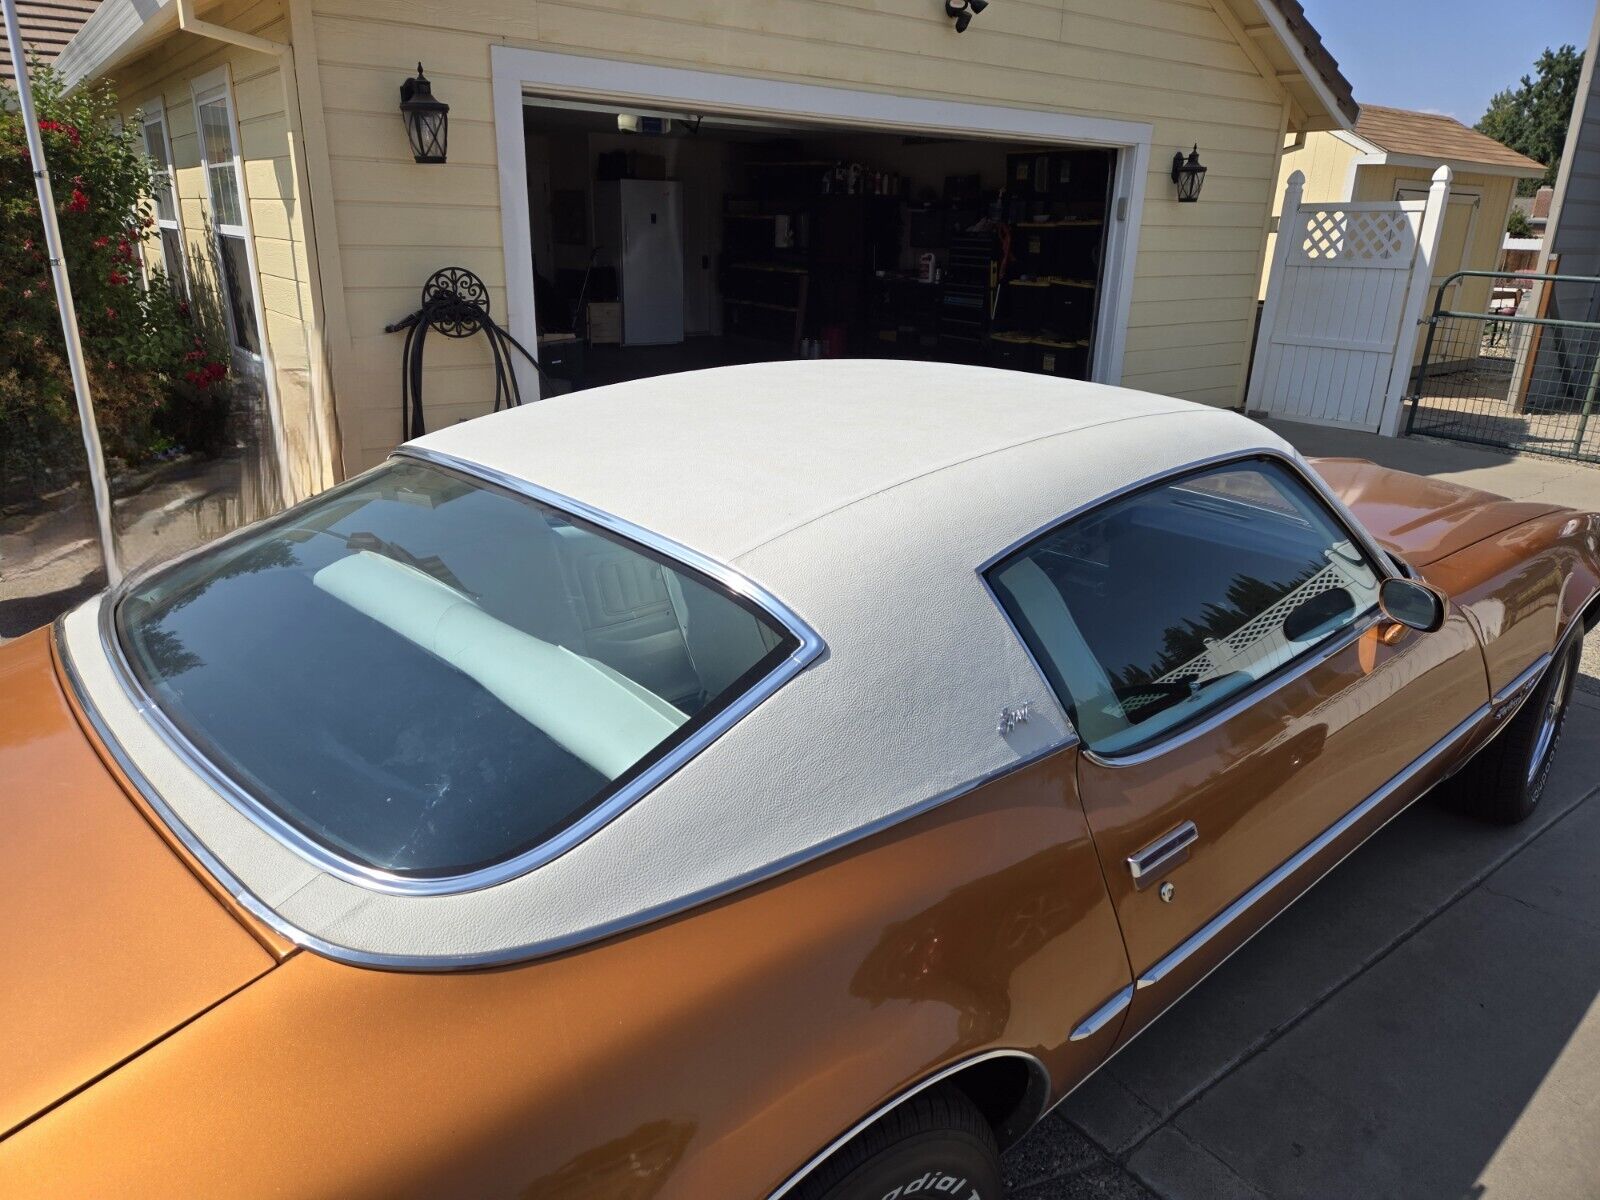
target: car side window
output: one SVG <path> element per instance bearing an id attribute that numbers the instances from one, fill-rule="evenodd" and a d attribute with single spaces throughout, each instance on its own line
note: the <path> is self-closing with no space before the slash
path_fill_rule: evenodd
<path id="1" fill-rule="evenodd" d="M 1380 573 L 1329 510 L 1289 468 L 1270 459 L 1252 459 L 1169 480 L 1110 502 L 1051 531 L 991 568 L 986 577 L 1090 749 L 1113 754 L 1138 749 L 1190 723 L 1375 611 Z"/>

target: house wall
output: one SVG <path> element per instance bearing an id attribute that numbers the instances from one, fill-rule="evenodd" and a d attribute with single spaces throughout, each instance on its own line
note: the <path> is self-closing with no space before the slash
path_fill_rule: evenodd
<path id="1" fill-rule="evenodd" d="M 1452 182 L 1452 194 L 1468 189 L 1481 195 L 1475 219 L 1468 234 L 1460 267 L 1445 263 L 1434 273 L 1437 279 L 1456 269 L 1496 271 L 1516 183 L 1515 178 L 1458 170 Z M 1431 172 L 1424 168 L 1366 165 L 1358 168 L 1353 200 L 1392 201 L 1401 186 L 1428 190 Z M 1458 311 L 1487 312 L 1493 284 L 1491 279 L 1469 279 L 1460 281 L 1449 304 Z M 1427 304 L 1431 308 L 1434 298 L 1430 293 Z"/>
<path id="2" fill-rule="evenodd" d="M 343 288 L 347 339 L 332 348 L 346 471 L 376 462 L 400 438 L 399 341 L 382 326 L 415 308 L 422 280 L 442 265 L 464 265 L 485 278 L 496 313 L 506 312 L 489 56 L 491 42 L 837 86 L 1049 110 L 1152 123 L 1155 134 L 1129 324 L 1123 383 L 1225 406 L 1241 403 L 1271 191 L 1290 108 L 1282 87 L 1257 68 L 1262 59 L 1222 0 L 1010 0 L 992 6 L 959 36 L 933 0 L 760 0 L 687 0 L 668 6 L 637 0 L 477 0 L 445 7 L 412 0 L 311 0 L 314 50 L 323 101 Z M 427 413 L 433 426 L 480 414 L 492 392 L 491 365 L 481 341 L 434 340 L 428 342 Z M 397 107 L 399 84 L 420 58 L 450 112 L 449 164 L 417 167 L 411 160 Z M 1179 206 L 1169 177 L 1171 154 L 1196 143 L 1209 170 L 1201 203 Z"/>
<path id="3" fill-rule="evenodd" d="M 1284 193 L 1290 176 L 1296 171 L 1304 172 L 1306 179 L 1303 195 L 1305 202 L 1324 202 L 1350 199 L 1351 169 L 1360 151 L 1329 132 L 1316 131 L 1298 139 L 1290 138 L 1286 144 L 1272 192 L 1271 211 L 1274 232 L 1269 235 L 1258 284 L 1258 298 L 1265 298 L 1276 239 L 1276 226 L 1282 211 Z"/>
<path id="4" fill-rule="evenodd" d="M 305 232 L 298 199 L 278 57 L 179 32 L 111 76 L 126 120 L 132 123 L 140 109 L 159 97 L 166 111 L 180 217 L 191 283 L 200 304 L 219 295 L 214 251 L 209 238 L 210 202 L 203 170 L 191 81 L 225 65 L 229 68 L 242 164 L 242 186 L 248 199 L 267 338 L 275 371 L 286 445 L 288 476 L 295 496 L 309 494 L 332 482 L 337 467 L 311 393 L 310 324 L 314 303 Z M 287 0 L 229 0 L 206 13 L 208 20 L 279 42 L 289 37 Z M 147 244 L 151 264 L 160 265 L 159 245 Z"/>

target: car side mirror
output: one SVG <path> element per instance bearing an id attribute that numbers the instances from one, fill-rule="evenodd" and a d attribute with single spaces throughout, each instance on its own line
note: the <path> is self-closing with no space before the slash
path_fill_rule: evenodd
<path id="1" fill-rule="evenodd" d="M 1379 606 L 1384 615 L 1392 621 L 1418 631 L 1426 633 L 1437 631 L 1444 624 L 1446 613 L 1445 599 L 1436 591 L 1420 583 L 1405 578 L 1388 578 L 1382 582 L 1379 592 Z"/>

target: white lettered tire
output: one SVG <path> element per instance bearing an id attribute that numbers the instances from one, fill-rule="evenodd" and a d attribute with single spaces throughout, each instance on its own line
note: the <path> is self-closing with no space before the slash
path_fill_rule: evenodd
<path id="1" fill-rule="evenodd" d="M 873 1124 L 818 1167 L 794 1194 L 794 1200 L 1001 1200 L 1002 1190 L 999 1150 L 992 1129 L 974 1105 L 957 1088 L 940 1085 L 914 1097 Z"/>

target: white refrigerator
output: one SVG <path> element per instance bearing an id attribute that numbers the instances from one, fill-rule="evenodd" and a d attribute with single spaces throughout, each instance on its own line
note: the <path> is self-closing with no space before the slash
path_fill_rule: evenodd
<path id="1" fill-rule="evenodd" d="M 601 259 L 615 267 L 622 309 L 623 345 L 679 344 L 684 338 L 684 284 L 681 185 L 677 181 L 622 180 L 597 183 L 595 195 L 595 239 L 602 252 Z"/>

